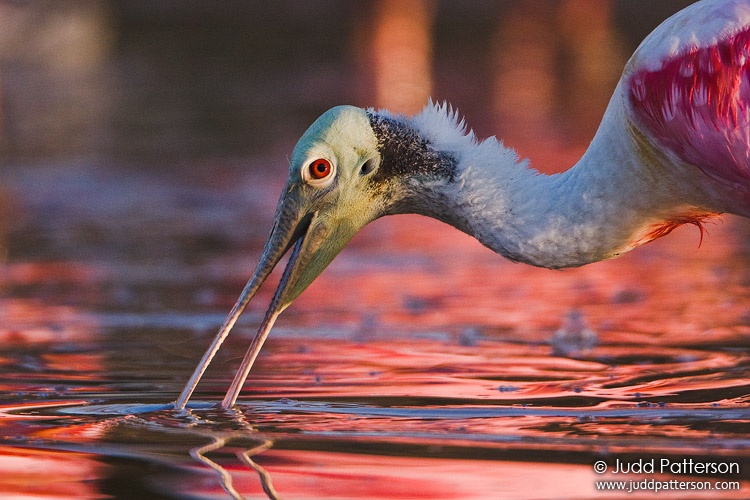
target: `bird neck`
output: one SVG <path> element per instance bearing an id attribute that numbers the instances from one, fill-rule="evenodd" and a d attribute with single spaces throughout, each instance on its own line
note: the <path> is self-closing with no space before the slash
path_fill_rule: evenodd
<path id="1" fill-rule="evenodd" d="M 449 150 L 457 160 L 457 170 L 453 179 L 413 181 L 413 189 L 420 201 L 410 203 L 412 211 L 439 219 L 475 237 L 486 246 L 510 259 L 548 268 L 574 267 L 614 257 L 665 234 L 682 223 L 698 224 L 712 211 L 701 207 L 700 198 L 693 188 L 668 179 L 674 169 L 663 168 L 667 160 L 659 157 L 654 148 L 639 142 L 638 134 L 627 125 L 616 111 L 608 111 L 598 132 L 585 154 L 574 167 L 560 174 L 545 175 L 533 170 L 512 151 L 493 138 L 477 143 L 471 134 L 465 135 L 471 142 Z"/>

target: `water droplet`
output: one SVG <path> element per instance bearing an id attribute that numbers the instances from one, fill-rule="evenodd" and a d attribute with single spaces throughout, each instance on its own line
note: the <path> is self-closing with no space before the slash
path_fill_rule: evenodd
<path id="1" fill-rule="evenodd" d="M 465 328 L 459 333 L 458 338 L 458 344 L 462 346 L 472 347 L 477 345 L 478 340 L 481 338 L 481 334 L 478 329 L 474 328 Z"/>
<path id="2" fill-rule="evenodd" d="M 516 386 L 508 385 L 501 385 L 503 386 L 499 386 L 497 390 L 504 393 L 507 392 L 515 392 L 519 390 L 520 390 L 520 388 Z"/>
<path id="3" fill-rule="evenodd" d="M 611 300 L 612 303 L 617 304 L 628 304 L 642 302 L 645 300 L 645 293 L 641 290 L 633 288 L 627 288 L 619 291 L 615 293 Z"/>
<path id="4" fill-rule="evenodd" d="M 582 313 L 577 310 L 571 310 L 566 316 L 560 329 L 555 331 L 550 342 L 552 346 L 553 354 L 557 356 L 573 356 L 587 353 L 597 344 L 597 334 L 589 328 L 587 323 Z"/>

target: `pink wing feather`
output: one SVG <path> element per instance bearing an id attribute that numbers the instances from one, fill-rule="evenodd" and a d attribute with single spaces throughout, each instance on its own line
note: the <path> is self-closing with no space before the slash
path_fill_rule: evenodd
<path id="1" fill-rule="evenodd" d="M 630 104 L 641 126 L 662 146 L 684 161 L 694 165 L 715 181 L 734 190 L 741 205 L 750 204 L 750 22 L 750 1 L 732 1 L 705 2 L 692 6 L 693 16 L 688 24 L 684 22 L 685 16 L 668 20 L 646 40 L 634 57 L 626 82 Z M 726 20 L 721 26 L 716 26 L 717 18 Z"/>

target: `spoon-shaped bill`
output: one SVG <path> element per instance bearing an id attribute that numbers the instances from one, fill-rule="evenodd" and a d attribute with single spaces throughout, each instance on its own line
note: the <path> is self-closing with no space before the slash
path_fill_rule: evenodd
<path id="1" fill-rule="evenodd" d="M 277 208 L 273 227 L 270 235 L 265 245 L 263 253 L 254 273 L 245 286 L 238 299 L 207 350 L 198 364 L 174 405 L 175 409 L 184 409 L 188 401 L 208 366 L 244 310 L 291 245 L 296 241 L 301 243 L 309 221 L 309 217 L 300 217 L 294 197 L 282 195 Z"/>
<path id="2" fill-rule="evenodd" d="M 286 252 L 293 248 L 279 284 L 261 325 L 222 405 L 225 409 L 233 404 L 250 369 L 277 316 L 301 294 L 328 265 L 362 225 L 343 222 L 327 214 L 322 214 L 305 206 L 304 197 L 299 190 L 288 186 L 280 200 L 272 230 L 254 274 L 247 283 L 236 303 L 175 403 L 175 409 L 184 409 L 190 397 L 206 369 L 242 312 Z"/>

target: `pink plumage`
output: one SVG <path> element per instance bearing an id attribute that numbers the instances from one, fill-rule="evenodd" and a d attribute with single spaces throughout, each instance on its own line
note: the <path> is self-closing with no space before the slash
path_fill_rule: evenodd
<path id="1" fill-rule="evenodd" d="M 747 212 L 750 208 L 750 26 L 744 16 L 736 15 L 729 18 L 724 29 L 714 31 L 719 36 L 702 46 L 698 37 L 684 30 L 701 28 L 695 21 L 687 26 L 672 26 L 674 40 L 686 39 L 692 41 L 673 54 L 666 54 L 658 65 L 653 62 L 638 64 L 637 59 L 626 80 L 629 100 L 638 124 L 663 150 L 674 155 L 677 159 L 697 167 L 713 181 L 730 190 L 735 199 L 728 202 L 740 212 Z M 750 9 L 750 2 L 708 2 L 707 10 L 721 8 L 726 16 L 732 8 L 738 9 Z"/>

